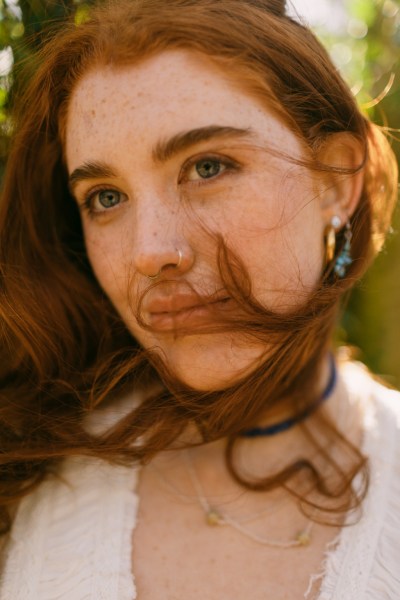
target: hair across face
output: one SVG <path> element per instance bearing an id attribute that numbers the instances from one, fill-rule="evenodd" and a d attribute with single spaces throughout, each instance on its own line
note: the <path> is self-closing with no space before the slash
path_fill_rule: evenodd
<path id="1" fill-rule="evenodd" d="M 117 0 L 100 3 L 83 25 L 65 24 L 41 52 L 38 69 L 21 98 L 15 114 L 16 132 L 5 179 L 0 214 L 0 258 L 2 282 L 2 392 L 7 401 L 2 423 L 5 433 L 5 473 L 20 472 L 19 482 L 9 476 L 8 497 L 16 496 L 33 481 L 38 481 L 54 458 L 80 452 L 142 460 L 167 447 L 191 419 L 207 439 L 236 435 L 288 394 L 296 409 L 313 400 L 316 369 L 330 341 L 341 297 L 363 273 L 383 240 L 389 224 L 396 191 L 396 168 L 389 146 L 379 132 L 365 119 L 323 48 L 308 29 L 284 15 L 283 2 L 227 0 Z M 182 219 L 191 236 L 212 233 L 218 244 L 201 246 L 194 285 L 195 292 L 215 292 L 221 284 L 240 308 L 239 319 L 224 314 L 223 328 L 248 337 L 247 347 L 268 347 L 268 353 L 254 371 L 229 388 L 201 393 L 183 387 L 156 357 L 142 352 L 137 340 L 147 348 L 153 345 L 148 330 L 130 321 L 125 283 L 141 280 L 123 259 L 144 229 L 123 227 L 103 226 L 80 215 L 68 184 L 68 174 L 89 160 L 105 160 L 119 171 L 109 182 L 127 197 L 140 196 L 143 211 L 154 205 L 157 190 L 171 191 L 178 164 L 157 171 L 149 166 L 150 142 L 157 144 L 156 123 L 165 139 L 188 128 L 205 126 L 238 126 L 237 122 L 225 120 L 237 92 L 237 101 L 259 109 L 259 116 L 282 143 L 267 141 L 268 151 L 247 162 L 254 179 L 231 167 L 232 186 L 227 175 L 220 190 L 228 190 L 236 209 L 218 203 L 211 219 L 205 192 L 188 193 L 190 179 L 199 177 L 198 162 L 187 168 L 185 195 L 200 199 L 195 211 L 159 203 L 159 215 L 167 222 L 166 206 Z M 308 181 L 324 181 L 323 190 L 348 191 L 362 170 L 364 184 L 349 202 L 353 234 L 352 263 L 345 278 L 337 280 L 328 269 L 321 275 L 321 224 L 315 196 L 307 203 Z M 167 388 L 134 411 L 125 422 L 99 442 L 85 430 L 81 418 L 115 388 L 133 381 L 144 386 L 149 378 L 149 364 L 156 364 Z M 166 65 L 181 87 L 179 110 L 172 111 L 171 81 L 160 71 L 160 80 L 165 86 L 165 107 L 161 84 L 153 112 L 143 99 L 138 83 L 153 93 L 156 87 L 154 67 L 173 54 L 191 60 L 189 76 L 197 86 L 196 68 L 205 82 L 194 100 L 184 85 L 184 62 L 177 71 Z M 295 232 L 279 238 L 278 215 L 271 211 L 265 186 L 269 185 L 275 210 L 279 194 L 285 193 L 282 210 L 297 204 L 301 209 L 290 222 Z M 142 131 L 143 142 L 130 171 L 128 154 L 120 152 L 123 144 L 131 154 L 134 137 L 140 134 L 140 116 L 148 120 L 152 139 Z M 212 104 L 219 122 L 197 103 L 207 101 L 207 76 L 210 80 L 209 98 L 226 78 L 222 105 Z M 180 249 L 186 262 L 193 247 L 168 229 L 170 262 L 176 263 L 176 251 Z M 272 237 L 255 244 L 256 210 L 261 220 L 274 214 Z M 356 140 L 360 159 L 339 161 L 329 153 L 339 139 L 345 158 Z M 294 282 L 311 291 L 300 305 L 290 302 Z M 272 285 L 263 272 L 264 263 L 278 278 L 276 295 L 264 292 Z M 251 190 L 252 211 L 243 210 L 243 184 Z M 130 105 L 126 85 L 137 75 L 132 85 L 140 111 Z M 161 231 L 161 222 L 145 222 L 148 232 Z M 127 201 L 118 213 L 134 216 Z M 205 229 L 193 227 L 196 210 Z M 353 475 L 364 463 L 355 455 Z M 290 176 L 280 178 L 285 158 Z M 301 174 L 298 196 L 294 185 L 297 172 Z M 281 297 L 290 310 L 278 311 Z M 136 266 L 143 280 L 150 272 Z M 310 222 L 310 238 L 301 235 Z M 140 448 L 131 444 L 140 436 L 143 442 Z M 219 176 L 212 185 L 217 198 Z M 177 218 L 168 224 L 178 232 Z M 208 155 L 208 169 L 217 168 Z M 187 112 L 190 105 L 198 110 L 194 115 Z M 270 259 L 277 247 L 279 260 Z M 97 107 L 90 108 L 90 92 Z M 338 253 L 344 239 L 338 236 Z"/>

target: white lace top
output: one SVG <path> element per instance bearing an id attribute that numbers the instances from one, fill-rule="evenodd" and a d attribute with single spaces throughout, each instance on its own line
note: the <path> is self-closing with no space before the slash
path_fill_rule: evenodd
<path id="1" fill-rule="evenodd" d="M 0 588 L 0 600 L 133 600 L 137 598 L 131 561 L 131 534 L 135 527 L 138 504 L 136 492 L 137 469 L 112 466 L 96 459 L 74 458 L 65 461 L 61 469 L 62 480 L 49 479 L 23 501 L 19 509 L 6 550 Z M 316 579 L 322 579 L 318 600 L 398 600 L 400 596 L 400 394 L 385 388 L 371 379 L 362 368 L 348 364 L 342 374 L 351 393 L 366 399 L 363 451 L 371 458 L 371 486 L 363 507 L 363 516 L 356 525 L 343 528 L 331 550 L 327 550 L 326 557 L 320 573 L 311 577 L 310 588 Z"/>

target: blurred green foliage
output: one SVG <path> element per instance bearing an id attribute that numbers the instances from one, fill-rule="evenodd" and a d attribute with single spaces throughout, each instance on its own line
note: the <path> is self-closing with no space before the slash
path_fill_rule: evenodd
<path id="1" fill-rule="evenodd" d="M 320 26 L 317 32 L 327 46 L 334 61 L 348 82 L 362 107 L 376 123 L 392 129 L 393 146 L 400 159 L 400 144 L 394 140 L 400 139 L 400 0 L 342 0 L 345 4 L 347 18 L 343 31 L 333 33 Z M 342 340 L 360 349 L 359 356 L 376 372 L 383 375 L 396 386 L 400 385 L 400 214 L 397 210 L 393 226 L 394 231 L 372 269 L 354 291 L 343 318 L 340 334 Z M 12 129 L 9 116 L 10 102 L 22 83 L 21 67 L 27 64 L 34 70 L 36 61 L 32 57 L 35 49 L 54 25 L 59 23 L 65 16 L 73 14 L 78 25 L 86 17 L 92 0 L 0 0 L 0 168 L 3 168 L 7 155 Z M 335 4 L 338 0 L 332 0 L 332 11 Z"/>
<path id="2" fill-rule="evenodd" d="M 88 9 L 93 0 L 0 0 L 0 174 L 4 167 L 12 131 L 12 124 L 9 117 L 9 108 L 14 94 L 18 94 L 19 89 L 36 66 L 35 51 L 54 27 L 58 27 L 67 16 L 75 15 L 75 20 L 78 24 L 87 15 Z"/>

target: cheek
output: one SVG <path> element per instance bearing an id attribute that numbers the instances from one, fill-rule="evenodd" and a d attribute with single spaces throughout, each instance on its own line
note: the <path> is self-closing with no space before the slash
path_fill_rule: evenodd
<path id="1" fill-rule="evenodd" d="M 256 298 L 271 309 L 276 310 L 283 309 L 283 300 L 288 309 L 301 302 L 301 295 L 305 298 L 316 286 L 323 270 L 323 223 L 317 200 L 311 201 L 307 189 L 301 191 L 302 197 L 293 189 L 287 188 L 284 195 L 280 194 L 279 202 L 272 197 L 274 190 L 270 190 L 269 198 L 264 195 L 258 196 L 254 193 L 250 196 L 245 208 L 238 213 L 235 219 L 227 218 L 223 226 L 225 230 L 224 238 L 230 246 L 240 257 L 249 273 Z"/>
<path id="2" fill-rule="evenodd" d="M 121 237 L 115 234 L 105 228 L 101 230 L 92 231 L 91 227 L 86 225 L 84 229 L 85 240 L 87 255 L 93 271 L 97 280 L 104 291 L 118 310 L 123 300 L 126 296 L 126 288 L 129 275 L 129 267 L 125 260 L 126 254 L 121 243 Z"/>

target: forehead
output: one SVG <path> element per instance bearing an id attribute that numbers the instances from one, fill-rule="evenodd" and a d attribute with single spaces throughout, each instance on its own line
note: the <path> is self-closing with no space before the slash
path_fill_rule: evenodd
<path id="1" fill-rule="evenodd" d="M 170 50 L 147 59 L 136 65 L 120 67 L 98 66 L 84 75 L 73 91 L 68 108 L 66 123 L 66 154 L 68 164 L 72 159 L 87 159 L 89 154 L 98 159 L 112 159 L 114 153 L 127 144 L 133 145 L 139 152 L 179 132 L 214 125 L 242 127 L 250 127 L 260 132 L 260 136 L 274 142 L 279 146 L 285 145 L 290 137 L 294 137 L 285 126 L 261 100 L 252 95 L 237 81 L 223 72 L 221 67 L 202 54 L 185 50 Z"/>

